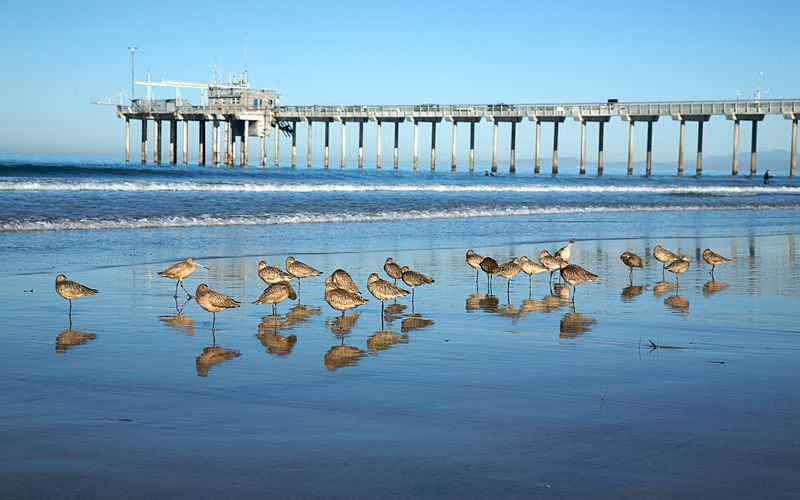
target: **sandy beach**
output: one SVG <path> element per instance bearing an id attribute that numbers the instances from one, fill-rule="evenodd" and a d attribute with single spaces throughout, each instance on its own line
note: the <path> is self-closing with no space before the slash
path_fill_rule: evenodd
<path id="1" fill-rule="evenodd" d="M 576 497 L 787 496 L 797 493 L 798 434 L 798 279 L 796 211 L 659 214 L 601 214 L 461 221 L 418 221 L 175 229 L 1 233 L 4 261 L 0 267 L 7 339 L 3 354 L 3 438 L 0 481 L 9 497 L 278 496 Z M 435 284 L 418 288 L 415 302 L 402 298 L 382 315 L 376 299 L 341 318 L 322 298 L 323 277 L 303 281 L 298 302 L 282 302 L 274 319 L 270 307 L 250 304 L 264 288 L 255 271 L 259 259 L 281 266 L 289 253 L 325 272 L 347 268 L 365 292 L 367 274 L 381 271 L 386 256 L 437 279 Z M 502 261 L 547 249 L 553 251 L 575 235 L 572 261 L 600 275 L 600 282 L 579 287 L 575 297 L 549 294 L 547 275 L 516 277 L 507 295 L 505 279 L 495 278 L 492 294 L 463 260 L 467 247 Z M 211 316 L 182 294 L 173 300 L 174 282 L 156 275 L 165 266 L 190 254 L 207 265 L 185 281 L 191 292 L 201 281 L 242 301 L 242 308 L 218 314 L 212 337 Z M 101 291 L 74 303 L 71 327 L 66 304 L 52 289 L 57 271 Z M 686 255 L 692 263 L 677 287 L 651 255 L 656 243 Z M 699 254 L 708 246 L 734 259 L 710 276 Z M 647 265 L 630 280 L 618 255 L 627 249 L 647 257 Z"/>

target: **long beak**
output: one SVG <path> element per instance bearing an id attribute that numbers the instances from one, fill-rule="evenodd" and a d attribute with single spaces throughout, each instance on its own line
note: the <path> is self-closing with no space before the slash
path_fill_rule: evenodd
<path id="1" fill-rule="evenodd" d="M 209 270 L 210 270 L 210 268 L 201 264 L 200 264 L 196 262 L 195 261 L 195 265 L 196 265 L 204 269 Z"/>

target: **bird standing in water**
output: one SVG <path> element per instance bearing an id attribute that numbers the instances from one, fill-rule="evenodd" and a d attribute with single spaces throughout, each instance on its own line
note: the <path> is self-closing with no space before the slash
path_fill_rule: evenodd
<path id="1" fill-rule="evenodd" d="M 71 318 L 72 301 L 83 297 L 97 294 L 98 290 L 87 287 L 77 282 L 68 280 L 64 274 L 58 274 L 55 280 L 55 290 L 61 297 L 69 301 L 69 315 Z"/>
<path id="2" fill-rule="evenodd" d="M 291 256 L 288 256 L 285 263 L 287 272 L 298 279 L 298 294 L 300 290 L 300 280 L 304 278 L 311 277 L 320 276 L 322 273 L 316 269 L 302 262 L 298 261 Z"/>
<path id="3" fill-rule="evenodd" d="M 669 264 L 665 267 L 666 271 L 671 272 L 676 275 L 676 286 L 678 283 L 678 275 L 684 272 L 689 268 L 690 264 L 689 260 L 686 256 L 682 256 Z"/>
<path id="4" fill-rule="evenodd" d="M 572 299 L 574 304 L 575 296 L 576 286 L 588 282 L 597 282 L 598 276 L 586 270 L 579 266 L 571 264 L 560 269 L 560 274 L 561 276 L 567 284 L 573 287 Z"/>
<path id="5" fill-rule="evenodd" d="M 277 283 L 279 284 L 272 285 L 265 289 L 259 297 L 252 303 L 258 305 L 268 303 L 272 305 L 274 317 L 276 314 L 276 305 L 281 302 L 287 299 L 294 300 L 298 297 L 290 284 L 284 283 Z"/>
<path id="6" fill-rule="evenodd" d="M 212 290 L 203 282 L 196 288 L 195 299 L 202 309 L 212 313 L 212 332 L 215 324 L 215 316 L 216 312 L 220 312 L 228 309 L 240 307 L 240 303 L 229 296 Z"/>
<path id="7" fill-rule="evenodd" d="M 174 298 L 177 298 L 177 292 L 179 284 L 187 294 L 190 299 L 194 297 L 184 288 L 182 281 L 195 271 L 195 266 L 198 266 L 207 270 L 210 268 L 196 262 L 194 258 L 189 258 L 184 261 L 179 262 L 172 265 L 157 274 L 167 278 L 177 280 L 174 296 Z"/>
<path id="8" fill-rule="evenodd" d="M 393 278 L 395 286 L 398 279 L 402 279 L 402 268 L 398 264 L 394 262 L 392 256 L 386 259 L 384 266 L 384 270 L 389 277 Z"/>
<path id="9" fill-rule="evenodd" d="M 469 249 L 466 253 L 466 263 L 471 267 L 476 270 L 476 288 L 480 270 L 481 272 L 481 262 L 483 261 L 484 257 L 474 252 L 473 250 Z"/>
<path id="10" fill-rule="evenodd" d="M 626 251 L 620 255 L 620 258 L 625 265 L 630 269 L 630 279 L 632 282 L 634 268 L 643 268 L 644 264 L 642 258 L 636 254 L 629 251 Z"/>
<path id="11" fill-rule="evenodd" d="M 723 256 L 714 252 L 707 248 L 703 252 L 702 256 L 705 262 L 712 266 L 711 270 L 709 272 L 713 280 L 714 274 L 714 270 L 716 266 L 730 261 L 730 259 Z"/>
<path id="12" fill-rule="evenodd" d="M 435 280 L 418 272 L 411 270 L 406 266 L 402 267 L 402 281 L 408 286 L 412 287 L 412 303 L 414 299 L 414 291 L 417 286 L 433 283 Z"/>

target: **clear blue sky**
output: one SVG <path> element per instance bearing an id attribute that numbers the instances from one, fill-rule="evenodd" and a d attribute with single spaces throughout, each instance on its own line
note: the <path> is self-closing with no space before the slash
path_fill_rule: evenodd
<path id="1" fill-rule="evenodd" d="M 111 107 L 89 105 L 89 101 L 130 89 L 130 55 L 126 47 L 136 45 L 136 78 L 171 79 L 208 81 L 210 65 L 216 58 L 224 75 L 243 68 L 243 38 L 247 36 L 249 76 L 253 87 L 278 87 L 284 104 L 562 102 L 600 101 L 613 96 L 627 101 L 735 99 L 737 90 L 752 97 L 759 71 L 763 71 L 762 89 L 771 88 L 768 98 L 800 98 L 800 52 L 796 29 L 800 13 L 800 1 L 733 2 L 532 2 L 347 2 L 12 2 L 2 2 L 0 106 L 0 154 L 69 154 L 121 156 L 123 125 Z M 789 149 L 789 121 L 772 117 L 760 127 L 759 150 Z M 706 155 L 730 155 L 731 123 L 718 119 L 706 125 Z M 664 118 L 656 124 L 655 160 L 674 160 L 678 124 Z M 624 159 L 628 125 L 615 121 L 607 128 L 607 158 Z M 577 156 L 578 126 L 568 122 L 562 133 L 562 156 Z M 449 150 L 449 125 L 442 126 L 439 136 L 440 155 Z M 479 147 L 491 141 L 490 128 L 482 126 Z M 749 148 L 749 126 L 742 126 L 742 148 Z M 529 157 L 529 139 L 519 141 L 522 157 Z M 644 131 L 637 133 L 637 148 L 643 144 Z M 532 126 L 525 121 L 520 133 L 528 134 Z M 183 96 L 200 100 L 187 91 Z M 160 97 L 172 96 L 164 89 Z"/>

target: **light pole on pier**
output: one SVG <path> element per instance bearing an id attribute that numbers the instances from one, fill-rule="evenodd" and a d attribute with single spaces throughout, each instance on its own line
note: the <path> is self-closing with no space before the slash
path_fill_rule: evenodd
<path id="1" fill-rule="evenodd" d="M 134 88 L 135 75 L 134 71 L 135 65 L 135 51 L 139 48 L 134 46 L 129 46 L 128 48 L 131 54 L 131 101 L 135 100 L 135 86 Z"/>

